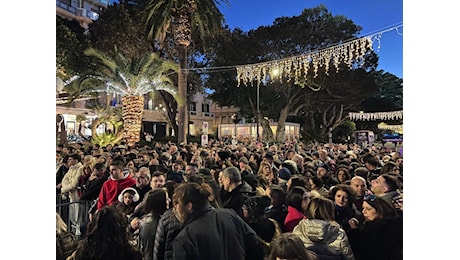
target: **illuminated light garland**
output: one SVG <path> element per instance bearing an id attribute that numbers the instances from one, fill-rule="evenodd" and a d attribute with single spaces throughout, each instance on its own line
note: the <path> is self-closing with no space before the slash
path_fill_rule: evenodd
<path id="1" fill-rule="evenodd" d="M 144 98 L 141 94 L 141 96 L 126 95 L 122 97 L 122 111 L 124 134 L 124 138 L 127 142 L 130 147 L 141 140 L 139 134 L 141 130 L 142 126 L 142 121 Z"/>
<path id="2" fill-rule="evenodd" d="M 324 66 L 326 75 L 329 75 L 330 65 L 335 66 L 335 72 L 338 72 L 341 61 L 351 69 L 354 65 L 362 66 L 364 62 L 363 56 L 369 51 L 373 50 L 373 43 L 377 41 L 377 52 L 379 52 L 381 47 L 381 38 L 384 33 L 394 30 L 400 35 L 398 28 L 403 26 L 401 24 L 373 34 L 339 44 L 314 52 L 288 58 L 272 61 L 246 65 L 236 66 L 237 74 L 237 88 L 242 84 L 246 85 L 255 81 L 259 85 L 264 82 L 271 80 L 275 77 L 266 77 L 276 70 L 280 73 L 278 79 L 282 82 L 286 76 L 286 82 L 290 82 L 293 78 L 295 83 L 300 82 L 303 74 L 305 78 L 310 69 L 314 71 L 314 77 L 318 77 L 318 69 Z"/>
<path id="3" fill-rule="evenodd" d="M 239 87 L 241 83 L 246 85 L 256 80 L 257 85 L 264 81 L 272 79 L 274 77 L 267 77 L 268 73 L 278 70 L 279 81 L 285 80 L 289 82 L 293 79 L 295 83 L 301 81 L 301 75 L 306 75 L 312 69 L 314 73 L 314 77 L 318 77 L 318 71 L 320 67 L 324 67 L 327 75 L 330 69 L 331 62 L 336 72 L 338 72 L 340 63 L 346 63 L 350 69 L 356 61 L 361 66 L 364 61 L 364 55 L 370 50 L 372 50 L 372 36 L 360 38 L 315 52 L 279 60 L 248 65 L 241 66 L 237 66 L 237 86 Z"/>
<path id="4" fill-rule="evenodd" d="M 366 121 L 375 120 L 396 120 L 403 119 L 403 112 L 402 110 L 400 111 L 385 112 L 367 113 L 362 113 L 350 112 L 349 115 L 350 120 L 368 120 Z"/>
<path id="5" fill-rule="evenodd" d="M 385 130 L 391 130 L 401 134 L 403 133 L 403 125 L 389 125 L 383 122 L 382 122 L 377 125 L 378 129 Z"/>

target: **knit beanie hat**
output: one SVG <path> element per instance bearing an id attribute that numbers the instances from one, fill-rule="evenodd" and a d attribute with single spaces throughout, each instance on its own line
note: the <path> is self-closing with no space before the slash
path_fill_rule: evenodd
<path id="1" fill-rule="evenodd" d="M 291 173 L 288 168 L 282 167 L 283 168 L 279 169 L 277 173 L 278 177 L 286 181 L 290 179 L 291 177 Z"/>

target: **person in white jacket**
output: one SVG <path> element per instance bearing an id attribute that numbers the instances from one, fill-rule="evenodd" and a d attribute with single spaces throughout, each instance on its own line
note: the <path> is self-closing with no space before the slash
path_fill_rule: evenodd
<path id="1" fill-rule="evenodd" d="M 341 259 L 354 260 L 355 258 L 348 240 L 346 233 L 334 219 L 334 205 L 332 201 L 324 197 L 312 197 L 306 208 L 305 213 L 306 219 L 301 220 L 292 232 L 300 237 L 306 248 L 315 253 L 318 259 L 335 259 L 333 258 Z"/>
<path id="2" fill-rule="evenodd" d="M 68 159 L 69 169 L 63 178 L 62 182 L 61 191 L 61 195 L 64 197 L 69 197 L 70 202 L 69 209 L 69 218 L 71 226 L 70 228 L 76 235 L 80 235 L 79 227 L 83 220 L 83 215 L 86 212 L 80 212 L 80 206 L 77 201 L 79 200 L 78 189 L 78 181 L 83 172 L 83 166 L 81 162 L 81 157 L 77 154 L 71 154 Z"/>

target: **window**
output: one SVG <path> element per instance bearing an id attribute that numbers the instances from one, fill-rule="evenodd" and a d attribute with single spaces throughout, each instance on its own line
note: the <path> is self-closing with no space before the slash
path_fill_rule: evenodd
<path id="1" fill-rule="evenodd" d="M 196 113 L 196 103 L 195 102 L 191 102 L 189 105 L 189 111 L 195 111 Z"/>
<path id="2" fill-rule="evenodd" d="M 205 103 L 203 103 L 202 106 L 202 112 L 205 113 L 210 113 L 210 105 Z"/>

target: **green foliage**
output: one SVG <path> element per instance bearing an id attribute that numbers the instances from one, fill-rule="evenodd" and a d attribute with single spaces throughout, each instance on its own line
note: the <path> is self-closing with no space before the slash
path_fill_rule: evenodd
<path id="1" fill-rule="evenodd" d="M 112 133 L 103 133 L 93 136 L 92 135 L 91 143 L 95 144 L 99 144 L 101 147 L 111 144 L 113 145 L 117 143 L 116 135 Z"/>
<path id="2" fill-rule="evenodd" d="M 137 57 L 141 56 L 146 53 L 152 52 L 153 50 L 152 42 L 148 40 L 145 31 L 145 15 L 144 11 L 145 5 L 144 1 L 135 1 L 135 4 L 129 4 L 134 1 L 130 1 L 130 3 L 115 4 L 108 6 L 104 12 L 100 15 L 99 19 L 89 25 L 89 28 L 92 47 L 106 53 L 114 54 L 114 46 L 117 46 L 118 51 L 128 58 Z"/>
<path id="3" fill-rule="evenodd" d="M 346 120 L 345 122 L 334 129 L 332 133 L 333 137 L 333 142 L 336 143 L 346 143 L 349 141 L 348 138 L 349 136 L 351 141 L 352 140 L 354 131 L 356 130 L 356 124 L 350 120 Z"/>
<path id="4" fill-rule="evenodd" d="M 377 94 L 364 101 L 363 106 L 363 110 L 367 111 L 378 112 L 382 112 L 400 110 L 403 108 L 403 80 L 394 75 L 390 73 L 380 70 L 373 73 L 375 83 L 379 88 Z"/>
<path id="5" fill-rule="evenodd" d="M 155 39 L 159 44 L 164 44 L 167 38 L 182 39 L 193 35 L 197 36 L 200 41 L 206 42 L 211 38 L 208 36 L 215 36 L 222 28 L 223 16 L 217 6 L 221 4 L 229 4 L 229 0 L 195 0 L 191 1 L 185 0 L 149 0 L 146 8 L 147 14 L 146 29 L 149 39 Z"/>
<path id="6" fill-rule="evenodd" d="M 90 74 L 82 84 L 91 85 L 96 91 L 100 90 L 104 90 L 122 95 L 141 95 L 160 90 L 164 91 L 172 95 L 179 104 L 183 102 L 178 93 L 171 78 L 166 74 L 178 71 L 178 66 L 174 62 L 162 60 L 156 53 L 147 53 L 140 57 L 136 57 L 126 58 L 116 47 L 113 54 L 103 52 L 89 47 L 84 53 L 88 56 L 93 57 L 97 69 L 92 76 Z M 101 83 L 94 82 L 95 80 Z"/>
<path id="7" fill-rule="evenodd" d="M 115 144 L 119 142 L 122 138 L 123 128 L 122 113 L 121 108 L 117 107 L 101 107 L 97 106 L 93 108 L 93 110 L 97 117 L 92 123 L 91 130 L 92 134 L 92 138 L 91 142 L 94 144 L 98 143 L 102 146 L 109 144 Z M 106 130 L 103 134 L 98 134 L 96 131 L 97 127 L 102 124 L 109 125 L 114 130 L 110 132 Z"/>
<path id="8" fill-rule="evenodd" d="M 84 33 L 84 29 L 75 21 L 70 21 L 59 16 L 56 16 L 56 62 L 57 76 L 64 80 L 67 80 L 74 75 L 78 74 L 78 73 L 87 69 L 89 59 L 83 55 L 83 50 L 89 47 L 89 41 Z"/>
<path id="9" fill-rule="evenodd" d="M 379 70 L 372 74 L 375 83 L 378 89 L 375 94 L 363 100 L 358 110 L 356 111 L 362 111 L 370 113 L 375 112 L 381 112 L 398 111 L 403 109 L 403 80 L 392 74 Z M 380 121 L 360 121 L 356 123 L 358 129 L 366 129 L 371 130 L 377 133 L 381 132 L 377 126 Z M 387 120 L 386 123 L 391 124 L 402 124 L 404 120 Z"/>

